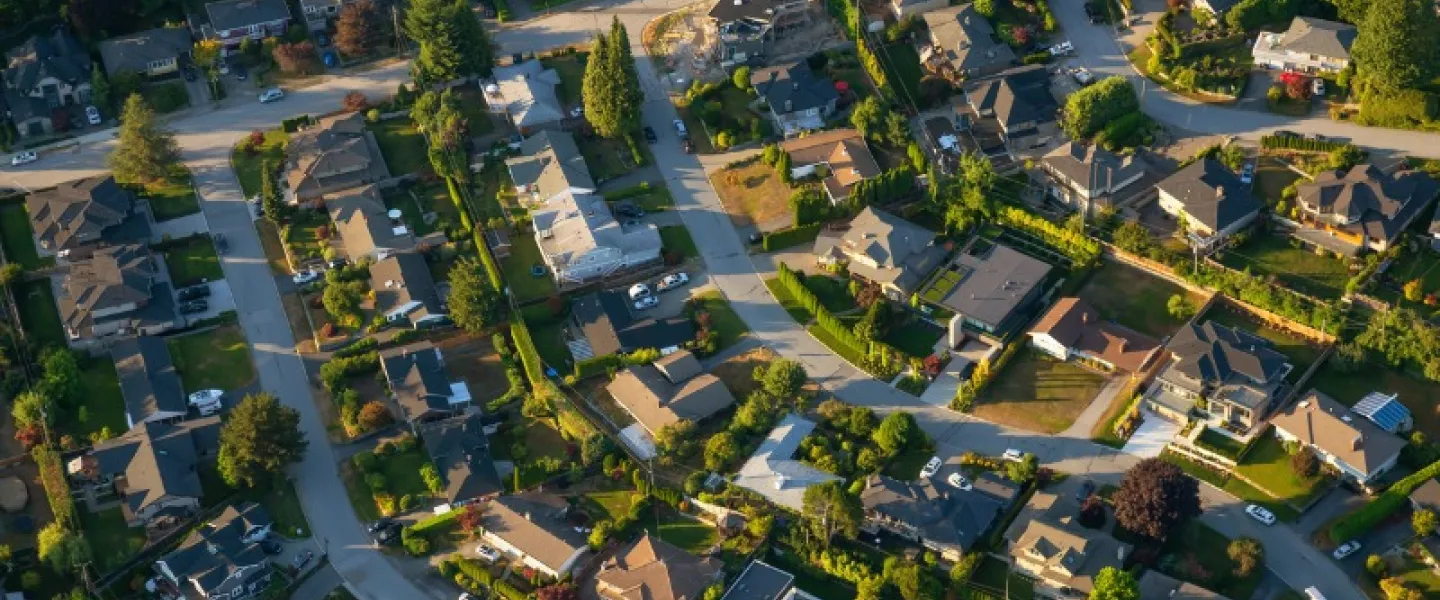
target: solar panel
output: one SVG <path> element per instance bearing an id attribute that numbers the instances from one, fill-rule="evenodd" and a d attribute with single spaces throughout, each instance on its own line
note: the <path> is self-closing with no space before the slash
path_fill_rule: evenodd
<path id="1" fill-rule="evenodd" d="M 1353 411 L 1365 417 L 1388 431 L 1395 432 L 1406 422 L 1410 419 L 1410 411 L 1393 396 L 1387 396 L 1373 391 L 1354 406 Z"/>

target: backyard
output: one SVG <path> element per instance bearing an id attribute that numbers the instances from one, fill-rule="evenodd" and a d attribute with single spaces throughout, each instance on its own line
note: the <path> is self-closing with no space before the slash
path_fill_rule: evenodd
<path id="1" fill-rule="evenodd" d="M 164 245 L 163 254 L 172 282 L 177 289 L 187 287 L 201 283 L 223 279 L 224 275 L 213 243 L 209 235 L 197 235 L 192 237 L 171 241 Z"/>
<path id="2" fill-rule="evenodd" d="M 1262 157 L 1258 162 L 1257 168 L 1254 179 L 1253 194 L 1272 207 L 1281 199 L 1284 189 L 1299 179 L 1300 175 L 1290 170 L 1276 158 L 1270 157 Z"/>
<path id="3" fill-rule="evenodd" d="M 1060 361 L 1035 351 L 1022 351 L 1001 371 L 996 373 L 975 404 L 973 412 L 979 418 L 1032 431 L 1052 434 L 1065 430 L 1090 403 L 1105 384 L 1106 378 L 1073 363 Z"/>
<path id="4" fill-rule="evenodd" d="M 200 333 L 169 338 L 169 348 L 177 371 L 187 393 L 208 389 L 220 389 L 229 392 L 248 386 L 256 376 L 250 357 L 248 343 L 238 325 L 229 325 Z"/>
<path id="5" fill-rule="evenodd" d="M 1288 357 L 1293 365 L 1289 378 L 1292 382 L 1299 378 L 1322 354 L 1322 350 L 1308 341 L 1293 334 L 1273 328 L 1267 327 L 1235 309 L 1216 303 L 1204 314 L 1204 320 L 1211 321 L 1254 334 L 1271 342 L 1274 349 Z"/>
<path id="6" fill-rule="evenodd" d="M 916 45 L 908 40 L 886 46 L 882 50 L 887 59 L 884 63 L 886 74 L 892 87 L 899 91 L 902 97 L 912 99 L 917 102 L 924 102 L 920 90 L 920 81 L 924 75 L 924 71 L 920 59 Z"/>
<path id="7" fill-rule="evenodd" d="M 1279 440 L 1268 432 L 1261 435 L 1237 467 L 1237 472 L 1273 494 L 1278 498 L 1289 502 L 1295 507 L 1302 507 L 1308 504 L 1315 494 L 1328 490 L 1327 479 L 1321 475 L 1305 478 L 1297 475 L 1291 465 L 1290 457 Z"/>
<path id="8" fill-rule="evenodd" d="M 1414 420 L 1416 429 L 1424 432 L 1432 438 L 1440 436 L 1440 413 L 1435 404 L 1435 383 L 1426 381 L 1421 375 L 1389 368 L 1377 363 L 1370 363 L 1361 369 L 1362 375 L 1341 372 L 1329 364 L 1319 369 L 1309 382 L 1310 386 L 1347 406 L 1352 406 L 1372 391 L 1398 395 L 1399 401 L 1409 409 Z"/>
<path id="9" fill-rule="evenodd" d="M 285 144 L 289 135 L 279 128 L 264 132 L 264 141 L 253 153 L 243 150 L 249 143 L 243 140 L 237 145 L 232 155 L 232 164 L 243 193 L 246 198 L 251 198 L 260 194 L 262 183 L 261 184 L 262 166 L 267 161 L 273 161 L 278 166 L 283 157 Z"/>
<path id="10" fill-rule="evenodd" d="M 443 181 L 400 188 L 394 188 L 384 192 L 382 198 L 386 208 L 400 210 L 405 224 L 416 236 L 423 236 L 435 231 L 446 231 L 459 225 L 459 218 L 454 203 L 450 198 L 447 185 Z M 426 215 L 433 213 L 436 217 L 429 222 L 426 221 Z"/>
<path id="11" fill-rule="evenodd" d="M 774 168 L 763 163 L 757 156 L 721 170 L 711 176 L 711 181 L 727 212 L 736 226 L 791 226 L 791 210 L 788 200 L 793 190 L 776 176 Z"/>
<path id="12" fill-rule="evenodd" d="M 55 301 L 50 280 L 46 278 L 23 282 L 15 285 L 15 293 L 22 326 L 29 338 L 41 347 L 52 345 L 61 346 L 65 345 L 65 334 Z"/>
<path id="13" fill-rule="evenodd" d="M 43 264 L 36 247 L 26 205 L 22 202 L 11 202 L 0 206 L 0 243 L 3 247 L 7 260 L 18 264 L 27 270 L 38 268 Z M 48 259 L 44 262 L 53 262 L 53 259 Z"/>
<path id="14" fill-rule="evenodd" d="M 99 573 L 107 573 L 123 564 L 141 550 L 146 542 L 145 529 L 140 527 L 132 528 L 126 524 L 120 505 L 96 513 L 92 513 L 78 506 L 76 511 L 80 519 L 82 531 L 96 561 Z"/>
<path id="15" fill-rule="evenodd" d="M 569 54 L 542 58 L 541 62 L 544 66 L 555 70 L 560 79 L 560 84 L 557 89 L 557 94 L 562 103 L 568 106 L 577 105 L 582 102 L 582 92 L 585 64 L 588 58 L 588 52 L 576 52 Z"/>
<path id="16" fill-rule="evenodd" d="M 545 268 L 538 244 L 532 235 L 512 235 L 510 255 L 500 260 L 506 284 L 518 302 L 550 297 L 556 294 L 556 287 L 550 272 Z M 534 269 L 537 265 L 541 268 L 538 275 Z"/>
<path id="17" fill-rule="evenodd" d="M 427 147 L 424 139 L 409 117 L 401 117 L 369 124 L 368 128 L 373 134 L 385 160 L 387 167 L 392 177 L 410 173 L 423 174 L 430 172 Z"/>
<path id="18" fill-rule="evenodd" d="M 827 310 L 833 313 L 840 313 L 856 308 L 856 301 L 849 295 L 847 280 L 826 275 L 812 274 L 805 275 L 804 286 L 810 291 L 815 294 L 821 305 Z"/>
<path id="19" fill-rule="evenodd" d="M 1174 333 L 1187 321 L 1171 316 L 1167 309 L 1167 302 L 1175 293 L 1184 296 L 1193 307 L 1198 308 L 1206 301 L 1203 296 L 1188 291 L 1184 288 L 1136 268 L 1116 262 L 1106 262 L 1102 267 L 1094 271 L 1077 295 L 1086 301 L 1104 318 L 1159 340 Z"/>
<path id="20" fill-rule="evenodd" d="M 693 554 L 704 555 L 719 539 L 717 531 L 707 523 L 680 514 L 668 506 L 661 506 L 658 511 L 658 532 L 654 519 L 647 518 L 639 521 L 643 528 L 665 541 Z M 606 520 L 614 521 L 624 518 L 631 504 L 634 490 L 620 490 L 594 491 L 583 494 L 579 504 L 595 521 Z"/>
<path id="21" fill-rule="evenodd" d="M 1260 277 L 1273 277 L 1284 286 L 1304 294 L 1326 299 L 1337 298 L 1343 293 L 1351 273 L 1346 262 L 1336 258 L 1327 250 L 1322 256 L 1312 250 L 1297 247 L 1291 238 L 1257 232 L 1250 241 L 1237 249 L 1223 251 L 1222 264 L 1240 270 L 1248 269 Z"/>
<path id="22" fill-rule="evenodd" d="M 107 357 L 97 358 L 88 357 L 81 360 L 81 376 L 82 404 L 75 419 L 65 419 L 60 428 L 67 433 L 73 434 L 79 440 L 89 440 L 92 434 L 108 429 L 111 436 L 119 435 L 128 429 L 125 404 L 120 388 L 115 363 Z"/>
<path id="23" fill-rule="evenodd" d="M 709 314 L 711 330 L 718 336 L 717 351 L 722 350 L 736 343 L 750 331 L 744 322 L 734 311 L 719 291 L 707 291 L 692 298 L 699 308 Z"/>
<path id="24" fill-rule="evenodd" d="M 1413 302 L 1405 298 L 1397 289 L 1409 282 L 1417 279 L 1421 281 L 1421 290 L 1425 293 L 1440 296 L 1440 254 L 1424 247 L 1419 251 L 1403 250 L 1385 272 L 1392 285 L 1375 285 L 1372 293 L 1382 299 L 1393 303 L 1428 312 L 1434 309 L 1425 307 L 1421 302 Z M 7 254 L 10 246 L 6 246 Z"/>
<path id="25" fill-rule="evenodd" d="M 911 318 L 908 322 L 890 329 L 881 341 L 912 357 L 924 358 L 934 354 L 934 346 L 941 339 L 945 332 L 940 328 L 920 318 Z"/>

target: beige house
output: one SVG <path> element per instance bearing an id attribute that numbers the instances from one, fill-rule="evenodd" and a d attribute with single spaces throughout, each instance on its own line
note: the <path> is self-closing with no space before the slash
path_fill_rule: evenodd
<path id="1" fill-rule="evenodd" d="M 781 142 L 779 147 L 791 157 L 791 174 L 794 179 L 819 175 L 832 206 L 848 200 L 852 188 L 861 181 L 880 175 L 882 171 L 861 134 L 857 130 L 847 128 L 822 132 Z"/>
<path id="2" fill-rule="evenodd" d="M 357 112 L 322 119 L 310 127 L 291 136 L 286 148 L 286 199 L 290 204 L 309 203 L 330 194 L 353 187 L 377 183 L 390 177 L 377 143 L 367 130 L 364 114 Z"/>
<path id="3" fill-rule="evenodd" d="M 1123 157 L 1105 150 L 1097 145 L 1077 142 L 1068 142 L 1043 157 L 1041 164 L 1050 180 L 1049 193 L 1062 203 L 1077 211 L 1093 216 L 1097 215 L 1102 208 L 1113 208 L 1119 193 L 1143 178 L 1148 171 L 1148 163 L 1132 154 Z"/>
<path id="4" fill-rule="evenodd" d="M 817 263 L 822 265 L 845 264 L 851 276 L 880 286 L 887 297 L 897 301 L 906 301 L 931 272 L 940 265 L 947 253 L 943 247 L 936 245 L 934 232 L 887 212 L 866 206 L 850 223 L 848 229 L 842 232 L 827 231 L 817 238 L 814 248 Z"/>
<path id="5" fill-rule="evenodd" d="M 684 421 L 698 422 L 734 404 L 735 398 L 719 378 L 709 373 L 705 373 L 698 359 L 690 351 L 680 350 L 661 358 L 651 365 L 637 365 L 621 371 L 607 387 L 610 396 L 636 420 L 636 424 L 621 434 L 628 441 L 640 437 L 637 451 L 643 454 L 653 452 L 653 440 L 664 427 Z M 644 432 L 631 429 L 638 426 Z"/>
<path id="6" fill-rule="evenodd" d="M 563 497 L 543 492 L 523 492 L 515 494 L 499 496 L 488 504 L 482 515 L 482 539 L 511 558 L 550 577 L 559 578 L 578 571 L 588 550 L 586 535 L 568 521 L 570 505 Z"/>
<path id="7" fill-rule="evenodd" d="M 595 577 L 597 594 L 603 600 L 700 600 L 708 586 L 722 580 L 724 564 L 712 557 L 697 557 L 652 536 L 647 531 L 628 548 L 621 550 L 603 564 Z"/>
<path id="8" fill-rule="evenodd" d="M 1345 69 L 1350 63 L 1350 48 L 1357 36 L 1357 28 L 1353 25 L 1314 18 L 1296 16 L 1285 33 L 1261 32 L 1256 39 L 1251 53 L 1256 65 L 1272 69 L 1313 73 L 1334 73 Z"/>
<path id="9" fill-rule="evenodd" d="M 1312 389 L 1297 403 L 1276 415 L 1272 421 L 1276 436 L 1282 440 L 1299 443 L 1311 448 L 1322 461 L 1334 467 L 1347 477 L 1363 485 L 1367 485 L 1395 466 L 1406 442 L 1402 438 L 1379 427 L 1323 393 Z"/>
<path id="10" fill-rule="evenodd" d="M 402 221 L 390 218 L 389 211 L 384 204 L 376 185 L 365 185 L 348 189 L 334 195 L 326 200 L 325 206 L 339 236 L 342 240 L 346 257 L 355 262 L 365 259 L 377 260 L 395 253 L 415 248 L 417 243 L 415 236 Z"/>
<path id="11" fill-rule="evenodd" d="M 1010 556 L 1017 571 L 1036 579 L 1037 594 L 1058 598 L 1086 598 L 1092 590 L 1094 577 L 1105 567 L 1121 569 L 1132 547 L 1116 540 L 1102 531 L 1083 528 L 1068 518 L 1063 520 L 1035 519 L 1028 524 L 1010 550 Z"/>

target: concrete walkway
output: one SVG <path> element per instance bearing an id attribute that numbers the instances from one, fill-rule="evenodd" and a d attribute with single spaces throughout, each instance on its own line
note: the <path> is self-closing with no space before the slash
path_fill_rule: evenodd
<path id="1" fill-rule="evenodd" d="M 1128 382 L 1128 377 L 1121 375 L 1110 377 L 1105 386 L 1100 390 L 1087 407 L 1067 429 L 1057 435 L 1073 438 L 1089 440 L 1094 427 L 1103 417 L 1116 394 L 1123 390 Z"/>

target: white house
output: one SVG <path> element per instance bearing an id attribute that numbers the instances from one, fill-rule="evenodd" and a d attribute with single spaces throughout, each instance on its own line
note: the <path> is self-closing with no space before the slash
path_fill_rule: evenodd
<path id="1" fill-rule="evenodd" d="M 1268 68 L 1311 73 L 1328 72 L 1338 72 L 1346 68 L 1350 62 L 1349 50 L 1357 35 L 1357 28 L 1353 25 L 1307 17 L 1296 17 L 1285 32 L 1261 32 L 1256 39 L 1252 52 L 1254 64 Z"/>
<path id="2" fill-rule="evenodd" d="M 1216 249 L 1229 237 L 1250 225 L 1258 215 L 1260 204 L 1250 193 L 1249 188 L 1225 165 L 1211 158 L 1204 158 L 1191 164 L 1158 183 L 1159 207 L 1168 214 L 1183 221 L 1192 246 L 1207 253 Z"/>
<path id="3" fill-rule="evenodd" d="M 1149 337 L 1100 318 L 1099 312 L 1079 297 L 1066 297 L 1057 301 L 1027 333 L 1030 345 L 1061 360 L 1082 359 L 1103 365 L 1107 368 L 1135 372 L 1139 371 L 1161 352 L 1160 342 Z"/>
<path id="4" fill-rule="evenodd" d="M 660 262 L 662 243 L 656 226 L 651 223 L 621 223 L 615 219 L 603 197 L 598 195 L 567 190 L 547 200 L 532 212 L 537 242 L 544 261 L 557 283 L 577 283 L 591 281 L 625 269 Z"/>
<path id="5" fill-rule="evenodd" d="M 1406 441 L 1351 411 L 1339 402 L 1320 392 L 1311 389 L 1301 401 L 1278 414 L 1272 420 L 1276 436 L 1282 440 L 1301 443 L 1311 448 L 1321 460 L 1362 485 L 1368 484 L 1395 466 Z"/>

